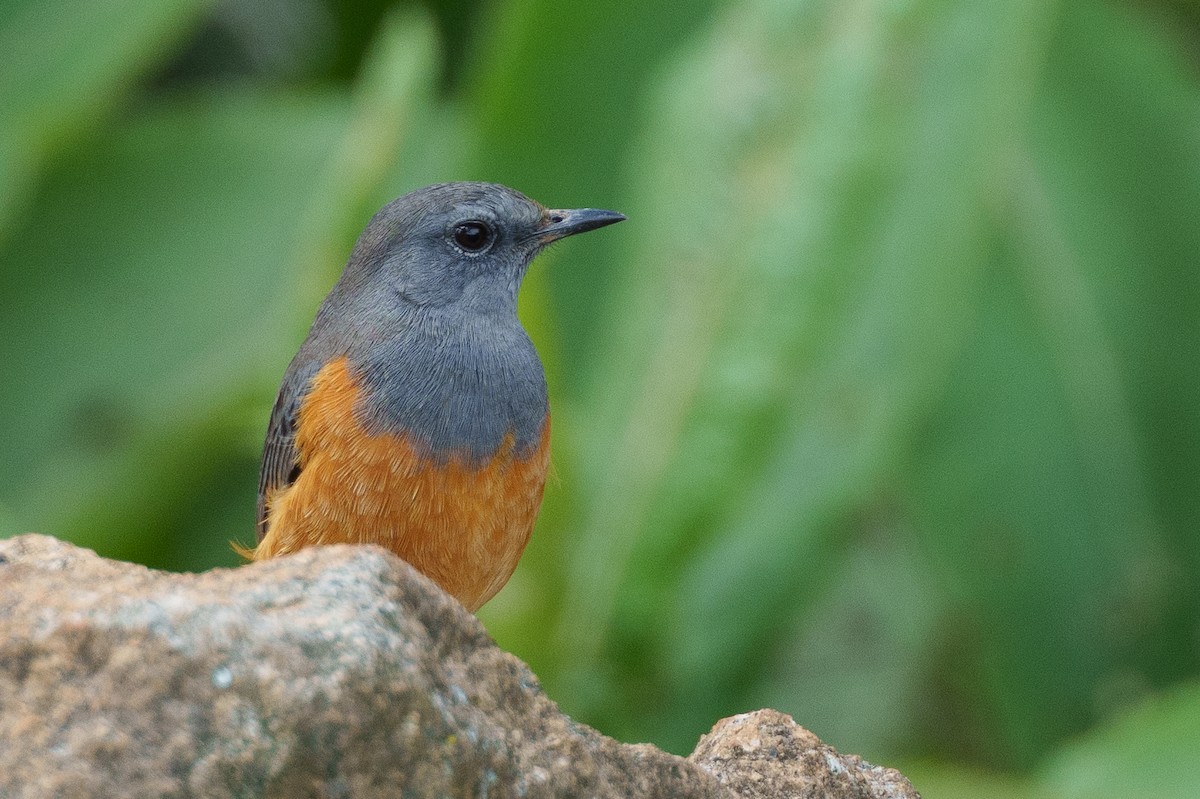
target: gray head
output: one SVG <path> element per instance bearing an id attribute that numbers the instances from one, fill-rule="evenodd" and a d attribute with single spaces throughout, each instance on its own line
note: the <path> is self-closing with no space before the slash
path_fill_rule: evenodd
<path id="1" fill-rule="evenodd" d="M 391 202 L 374 216 L 356 245 L 338 287 L 342 292 L 383 291 L 392 296 L 380 300 L 433 308 L 454 305 L 469 313 L 515 312 L 517 291 L 531 261 L 545 246 L 561 238 L 621 221 L 626 217 L 616 212 L 594 209 L 550 210 L 505 185 L 464 182 L 439 184 L 420 189 Z"/>

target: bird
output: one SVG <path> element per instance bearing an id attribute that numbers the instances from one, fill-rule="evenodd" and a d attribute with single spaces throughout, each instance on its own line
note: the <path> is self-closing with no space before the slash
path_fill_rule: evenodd
<path id="1" fill-rule="evenodd" d="M 549 464 L 550 412 L 544 367 L 517 315 L 518 292 L 532 260 L 553 241 L 625 220 L 625 215 L 604 209 L 548 209 L 515 190 L 495 183 L 453 182 L 420 188 L 387 204 L 371 219 L 354 246 L 344 270 L 319 307 L 309 333 L 286 370 L 269 419 L 260 471 L 257 507 L 257 545 L 241 553 L 256 562 L 314 546 L 343 543 L 380 545 L 398 555 L 474 612 L 498 592 L 512 574 L 529 539 L 540 508 Z"/>

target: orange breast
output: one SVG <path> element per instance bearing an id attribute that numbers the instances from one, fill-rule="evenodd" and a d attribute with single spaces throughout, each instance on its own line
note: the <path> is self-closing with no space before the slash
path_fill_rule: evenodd
<path id="1" fill-rule="evenodd" d="M 302 469 L 296 482 L 268 499 L 267 533 L 252 555 L 258 561 L 312 545 L 342 543 L 374 543 L 388 548 L 434 580 L 473 612 L 497 593 L 511 575 L 528 540 L 541 503 L 549 456 L 549 418 L 544 426 L 539 446 L 526 460 L 516 458 L 512 436 L 508 436 L 490 462 L 475 469 L 457 457 L 441 464 L 422 457 L 402 435 L 366 433 L 354 413 L 361 392 L 343 357 L 320 369 L 299 411 L 296 442 Z"/>

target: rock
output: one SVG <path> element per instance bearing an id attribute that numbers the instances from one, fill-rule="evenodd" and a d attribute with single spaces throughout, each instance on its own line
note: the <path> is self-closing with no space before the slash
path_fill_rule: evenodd
<path id="1" fill-rule="evenodd" d="M 327 547 L 244 567 L 198 574 L 169 574 L 106 559 L 48 537 L 29 535 L 0 542 L 0 797 L 437 797 L 554 797 L 917 796 L 898 774 L 839 755 L 786 718 L 769 711 L 725 720 L 704 738 L 690 762 L 646 745 L 624 745 L 562 716 L 523 663 L 498 649 L 472 615 L 401 560 L 374 547 Z"/>
<path id="2" fill-rule="evenodd" d="M 827 797 L 842 797 L 860 799 L 919 799 L 919 794 L 897 770 L 872 765 L 855 756 L 842 755 L 786 715 L 775 710 L 761 710 L 724 719 L 702 738 L 688 760 L 714 775 L 721 784 L 743 799 L 786 797 L 793 799 L 817 799 Z"/>

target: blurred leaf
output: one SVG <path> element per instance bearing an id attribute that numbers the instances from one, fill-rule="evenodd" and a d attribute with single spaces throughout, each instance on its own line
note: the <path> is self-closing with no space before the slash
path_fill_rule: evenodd
<path id="1" fill-rule="evenodd" d="M 678 697 L 707 686 L 690 708 L 711 718 L 734 710 L 749 673 L 760 666 L 781 621 L 812 601 L 836 569 L 833 532 L 898 462 L 915 424 L 932 402 L 971 317 L 983 253 L 1004 199 L 997 198 L 1028 103 L 1028 84 L 1044 45 L 1045 3 L 995 2 L 949 7 L 943 4 L 764 2 L 743 3 L 673 70 L 657 97 L 631 217 L 643 220 L 613 322 L 615 344 L 598 367 L 588 415 L 595 423 L 587 443 L 589 488 L 585 538 L 572 568 L 572 600 L 559 623 L 564 652 L 588 666 L 616 622 L 665 659 L 665 679 Z"/>
<path id="2" fill-rule="evenodd" d="M 75 539 L 106 552 L 104 522 L 133 535 L 152 535 L 148 502 L 170 504 L 173 487 L 184 489 L 190 474 L 179 458 L 167 474 L 149 467 L 166 465 L 147 450 L 172 452 L 177 445 L 200 446 L 186 431 L 212 414 L 268 348 L 284 361 L 282 318 L 264 312 L 283 284 L 293 225 L 304 205 L 307 187 L 341 134 L 348 105 L 338 98 L 278 99 L 246 96 L 194 98 L 151 111 L 97 140 L 47 178 L 43 191 L 0 257 L 0 289 L 7 298 L 0 345 L 11 379 L 0 386 L 0 402 L 11 410 L 0 421 L 10 454 L 0 465 L 4 497 L 40 530 Z"/>
<path id="3" fill-rule="evenodd" d="M 1196 766 L 1200 761 L 1200 684 L 1194 682 L 1176 688 L 1084 736 L 1055 755 L 1042 773 L 1047 795 L 1065 799 L 1112 799 L 1135 796 L 1163 799 L 1183 799 L 1197 796 Z"/>
<path id="4" fill-rule="evenodd" d="M 126 547 L 167 546 L 164 515 L 194 494 L 230 447 L 229 441 L 246 442 L 241 423 L 229 417 L 251 391 L 264 391 L 255 426 L 262 430 L 273 389 L 319 299 L 308 287 L 332 272 L 326 256 L 340 265 L 380 188 L 378 184 L 405 131 L 405 108 L 429 79 L 433 54 L 429 24 L 410 21 L 384 30 L 378 63 L 371 66 L 355 105 L 337 96 L 271 97 L 253 94 L 199 97 L 150 111 L 95 143 L 52 179 L 0 260 L 0 289 L 6 297 L 2 356 L 12 378 L 0 387 L 0 403 L 15 410 L 0 421 L 11 456 L 0 464 L 3 499 L 34 526 L 112 553 L 111 530 L 127 532 Z M 214 498 L 217 503 L 244 499 L 245 527 L 226 532 L 245 537 L 252 525 L 253 481 L 248 481 L 242 496 Z"/>
<path id="5" fill-rule="evenodd" d="M 924 799 L 1062 799 L 1055 794 L 1046 792 L 1027 779 L 1020 779 L 1000 774 L 972 771 L 959 767 L 932 763 L 898 764 L 902 773 L 908 778 Z"/>
<path id="6" fill-rule="evenodd" d="M 1089 446 L 1102 449 L 1091 456 L 1103 464 L 1123 463 L 1137 468 L 1139 500 L 1152 513 L 1170 553 L 1170 564 L 1154 558 L 1151 572 L 1138 577 L 1139 604 L 1158 603 L 1153 612 L 1165 625 L 1148 624 L 1149 617 L 1128 620 L 1144 634 L 1128 651 L 1158 681 L 1194 674 L 1198 666 L 1195 621 L 1200 599 L 1200 425 L 1200 375 L 1194 355 L 1200 348 L 1200 271 L 1195 268 L 1200 250 L 1200 227 L 1194 223 L 1200 208 L 1200 92 L 1194 59 L 1180 50 L 1159 19 L 1124 4 L 1077 2 L 1055 48 L 1030 145 L 1045 202 L 1055 208 L 1065 251 L 1078 265 L 1094 319 L 1090 329 L 1099 333 L 1107 349 L 1099 366 L 1085 360 L 1081 365 L 1120 384 L 1125 426 L 1104 425 L 1125 438 L 1094 434 Z M 1137 553 L 1133 540 L 1126 542 L 1125 553 Z M 1076 349 L 1063 353 L 1074 360 Z"/>
<path id="7" fill-rule="evenodd" d="M 930 577 L 930 569 L 908 543 L 909 530 L 894 527 L 883 507 L 875 518 L 868 520 L 831 582 L 831 589 L 820 596 L 808 614 L 780 620 L 770 659 L 754 689 L 745 691 L 746 707 L 773 707 L 802 717 L 804 726 L 841 751 L 856 753 L 873 762 L 889 762 L 897 751 L 911 750 L 913 731 L 928 706 L 927 665 L 938 638 L 938 625 L 945 610 L 943 597 Z"/>
<path id="8" fill-rule="evenodd" d="M 307 218 L 297 231 L 301 240 L 295 251 L 309 285 L 304 285 L 301 305 L 315 309 L 342 269 L 358 235 L 375 212 L 395 196 L 387 179 L 394 164 L 415 159 L 408 150 L 430 122 L 437 53 L 431 20 L 423 16 L 392 14 L 386 18 L 355 86 L 353 117 L 331 162 L 322 171 L 322 183 L 311 195 Z M 304 316 L 306 328 L 313 314 Z"/>
<path id="9" fill-rule="evenodd" d="M 943 404 L 934 412 L 914 463 L 914 512 L 927 550 L 960 602 L 953 635 L 965 641 L 971 663 L 965 666 L 961 646 L 944 666 L 945 679 L 960 691 L 971 735 L 951 724 L 933 735 L 994 764 L 1033 764 L 1054 741 L 1081 729 L 1104 707 L 1155 681 L 1151 668 L 1170 678 L 1194 669 L 1196 589 L 1183 586 L 1183 558 L 1195 558 L 1194 529 L 1178 527 L 1174 551 L 1163 521 L 1195 513 L 1196 450 L 1184 453 L 1178 443 L 1198 436 L 1194 412 L 1200 397 L 1191 355 L 1200 347 L 1195 267 L 1200 238 L 1192 221 L 1200 217 L 1200 95 L 1143 25 L 1108 3 L 1068 2 L 1048 60 L 1028 148 L 1012 175 L 1014 210 L 1010 231 L 997 245 L 980 328 L 961 358 Z M 1151 664 L 1145 649 L 1174 655 Z M 1182 471 L 1153 473 L 1156 462 Z"/>
<path id="10" fill-rule="evenodd" d="M 80 128 L 117 100 L 120 91 L 149 66 L 166 55 L 170 46 L 187 32 L 212 0 L 109 0 L 100 4 L 91 0 L 9 0 L 0 17 L 0 123 L 0 245 L 4 240 L 12 219 L 44 157 L 78 134 Z"/>
<path id="11" fill-rule="evenodd" d="M 1019 274 L 1027 262 L 1009 246 L 996 263 L 986 287 L 987 300 L 978 335 L 963 356 L 942 407 L 935 413 L 914 464 L 914 514 L 920 534 L 956 601 L 953 635 L 967 640 L 973 668 L 964 668 L 959 647 L 945 667 L 951 683 L 967 678 L 980 695 L 966 707 L 979 715 L 972 721 L 1001 738 L 972 753 L 997 764 L 1031 760 L 1053 739 L 1080 725 L 1080 705 L 1089 703 L 1093 684 L 1113 654 L 1113 601 L 1109 589 L 1127 585 L 1131 564 L 1121 557 L 1127 536 L 1134 552 L 1153 542 L 1152 530 L 1123 503 L 1133 499 L 1120 471 L 1105 475 L 1080 447 L 1078 427 L 1099 410 L 1093 402 L 1072 406 L 1052 345 L 1042 337 L 1042 321 L 1031 307 Z M 962 736 L 949 724 L 946 738 Z"/>

